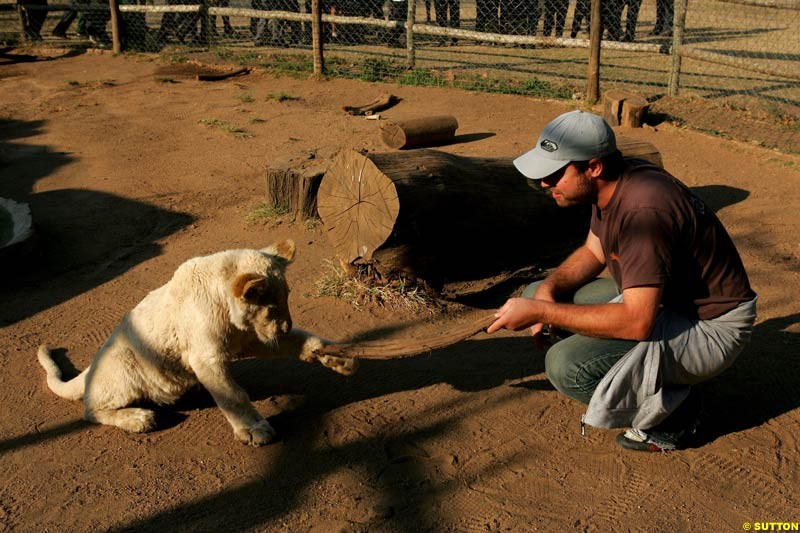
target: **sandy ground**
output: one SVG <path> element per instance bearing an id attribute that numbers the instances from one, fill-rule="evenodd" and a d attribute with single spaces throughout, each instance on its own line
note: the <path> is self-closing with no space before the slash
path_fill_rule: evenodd
<path id="1" fill-rule="evenodd" d="M 731 371 L 707 386 L 706 415 L 697 447 L 678 452 L 654 455 L 625 452 L 614 445 L 615 431 L 578 428 L 583 407 L 553 391 L 543 372 L 543 357 L 524 334 L 478 335 L 460 344 L 410 359 L 368 362 L 350 379 L 296 361 L 248 361 L 235 364 L 233 371 L 282 438 L 260 449 L 240 445 L 208 395 L 200 391 L 161 413 L 161 430 L 140 436 L 81 422 L 82 405 L 57 398 L 47 388 L 34 351 L 43 341 L 58 349 L 60 363 L 71 373 L 86 366 L 120 318 L 148 292 L 166 282 L 179 264 L 191 257 L 234 247 L 259 247 L 288 236 L 298 241 L 298 258 L 289 273 L 294 324 L 328 338 L 432 336 L 485 310 L 428 318 L 382 309 L 356 310 L 339 300 L 311 295 L 333 252 L 322 228 L 298 223 L 248 223 L 246 217 L 263 199 L 263 172 L 270 161 L 343 148 L 383 151 L 374 122 L 343 114 L 341 105 L 365 103 L 385 89 L 404 99 L 385 116 L 455 113 L 464 139 L 441 149 L 473 156 L 514 156 L 529 148 L 543 124 L 568 108 L 565 103 L 442 89 L 388 86 L 345 80 L 314 82 L 254 74 L 209 84 L 173 74 L 146 58 L 115 58 L 108 54 L 88 54 L 30 63 L 0 63 L 0 195 L 30 203 L 39 228 L 41 254 L 35 263 L 4 277 L 0 305 L 0 531 L 327 531 L 741 530 L 746 521 L 800 522 L 800 392 L 797 359 L 800 342 L 800 226 L 800 158 L 663 124 L 627 133 L 657 145 L 667 166 L 716 208 L 739 247 L 760 297 L 760 314 L 752 343 Z M 203 123 L 214 119 L 240 126 L 253 135 L 243 139 Z M 475 242 L 475 254 L 489 253 L 485 243 Z M 518 235 L 522 244 L 538 235 Z"/>

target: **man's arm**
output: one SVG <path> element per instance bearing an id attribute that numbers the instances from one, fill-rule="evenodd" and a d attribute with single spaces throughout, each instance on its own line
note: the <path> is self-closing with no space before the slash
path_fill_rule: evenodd
<path id="1" fill-rule="evenodd" d="M 575 290 L 597 277 L 605 267 L 605 259 L 599 239 L 595 234 L 589 231 L 586 242 L 566 259 L 557 269 L 540 284 L 534 296 L 535 299 L 544 299 L 555 303 L 558 295 Z"/>
<path id="2" fill-rule="evenodd" d="M 501 329 L 520 330 L 539 323 L 550 324 L 580 334 L 593 337 L 635 340 L 639 341 L 648 339 L 652 331 L 658 312 L 663 290 L 663 285 L 630 288 L 623 291 L 623 302 L 592 305 L 560 304 L 542 300 L 519 298 L 510 299 L 496 314 L 497 320 L 486 330 L 489 334 Z"/>

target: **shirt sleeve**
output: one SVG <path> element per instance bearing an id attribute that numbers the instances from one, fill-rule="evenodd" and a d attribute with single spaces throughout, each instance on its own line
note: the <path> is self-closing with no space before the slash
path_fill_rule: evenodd
<path id="1" fill-rule="evenodd" d="M 621 224 L 618 244 L 620 248 L 616 253 L 619 262 L 620 274 L 620 286 L 622 290 L 633 287 L 652 285 L 665 285 L 670 276 L 673 254 L 676 253 L 678 232 L 675 221 L 666 211 L 649 207 L 634 210 L 627 214 Z"/>

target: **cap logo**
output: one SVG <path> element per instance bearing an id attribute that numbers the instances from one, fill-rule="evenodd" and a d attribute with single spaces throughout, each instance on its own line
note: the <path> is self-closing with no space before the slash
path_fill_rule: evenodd
<path id="1" fill-rule="evenodd" d="M 551 152 L 555 152 L 558 148 L 558 144 L 548 139 L 546 139 L 541 141 L 540 146 L 544 151 Z"/>

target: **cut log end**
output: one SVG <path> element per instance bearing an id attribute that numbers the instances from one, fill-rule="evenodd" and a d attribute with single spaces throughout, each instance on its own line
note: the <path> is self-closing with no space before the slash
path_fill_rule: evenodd
<path id="1" fill-rule="evenodd" d="M 390 236 L 399 212 L 399 200 L 393 181 L 382 173 L 368 157 L 354 150 L 349 150 L 341 153 L 333 163 L 320 184 L 317 209 L 331 241 L 345 262 L 352 262 L 358 259 L 371 259 L 373 254 Z"/>

